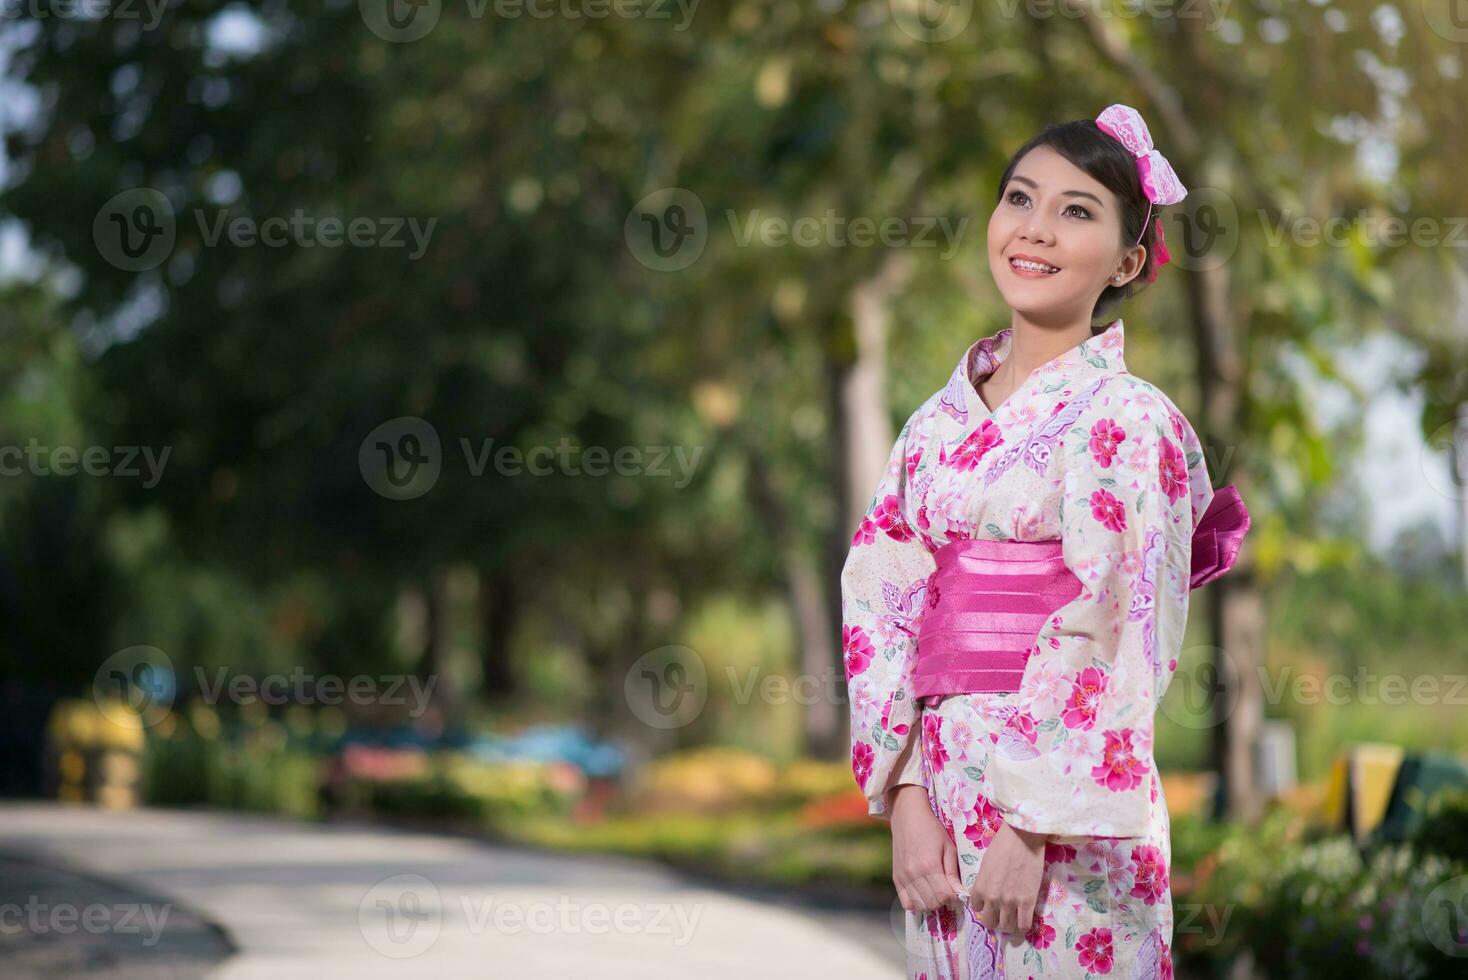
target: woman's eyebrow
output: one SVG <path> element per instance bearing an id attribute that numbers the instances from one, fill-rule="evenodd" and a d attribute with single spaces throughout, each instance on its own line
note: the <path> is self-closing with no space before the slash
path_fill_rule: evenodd
<path id="1" fill-rule="evenodd" d="M 1068 190 L 1061 193 L 1065 196 L 1070 196 L 1085 197 L 1095 201 L 1097 205 L 1104 208 L 1104 204 L 1098 197 L 1088 192 L 1077 190 Z M 1012 175 L 1011 181 L 1024 183 L 1032 188 L 1038 189 L 1039 185 L 1030 178 L 1018 175 Z"/>

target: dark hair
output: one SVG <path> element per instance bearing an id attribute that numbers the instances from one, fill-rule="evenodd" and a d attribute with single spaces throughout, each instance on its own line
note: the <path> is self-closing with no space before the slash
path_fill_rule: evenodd
<path id="1" fill-rule="evenodd" d="M 1101 129 L 1093 120 L 1085 119 L 1050 124 L 1013 154 L 999 184 L 996 196 L 996 205 L 1001 201 L 1017 164 L 1032 150 L 1040 146 L 1048 146 L 1115 194 L 1122 205 L 1121 237 L 1123 245 L 1141 244 L 1147 248 L 1145 263 L 1137 276 L 1123 286 L 1107 285 L 1100 294 L 1092 313 L 1093 322 L 1106 316 L 1119 303 L 1144 288 L 1155 266 L 1155 220 L 1147 220 L 1149 202 L 1143 190 L 1135 158 L 1120 142 Z M 1153 204 L 1152 215 L 1156 219 L 1160 209 Z M 1145 219 L 1148 224 L 1144 234 L 1142 224 Z"/>

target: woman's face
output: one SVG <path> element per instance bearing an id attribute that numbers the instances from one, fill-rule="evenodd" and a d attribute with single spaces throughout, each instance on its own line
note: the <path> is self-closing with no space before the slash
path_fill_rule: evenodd
<path id="1" fill-rule="evenodd" d="M 1124 246 L 1121 237 L 1121 204 L 1115 194 L 1048 146 L 1039 146 L 1024 156 L 1014 169 L 988 224 L 988 250 L 991 273 L 1006 303 L 1016 311 L 1036 319 L 1056 320 L 1088 315 L 1105 286 L 1125 284 L 1137 275 L 1145 258 L 1145 248 Z M 1039 272 L 1015 264 L 1025 258 L 1045 267 Z"/>

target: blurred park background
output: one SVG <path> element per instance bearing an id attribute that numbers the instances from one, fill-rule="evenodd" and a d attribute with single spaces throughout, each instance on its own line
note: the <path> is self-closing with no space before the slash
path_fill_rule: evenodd
<path id="1" fill-rule="evenodd" d="M 1173 812 L 1178 971 L 1190 976 L 1460 976 L 1467 952 L 1468 552 L 1468 5 L 1459 0 L 971 0 L 648 2 L 11 2 L 5 3 L 0 46 L 0 793 L 110 809 L 210 806 L 326 820 L 348 815 L 565 849 L 646 855 L 715 876 L 892 901 L 889 827 L 869 817 L 850 770 L 838 592 L 840 566 L 901 420 L 944 382 L 965 347 L 1009 322 L 987 270 L 984 230 L 1007 155 L 1048 121 L 1092 117 L 1112 101 L 1137 106 L 1192 194 L 1165 219 L 1174 262 L 1126 308 L 1129 369 L 1170 393 L 1203 436 L 1214 486 L 1237 483 L 1254 519 L 1239 566 L 1195 596 L 1187 648 L 1160 718 L 1155 750 Z M 1228 929 L 1183 914 L 1229 907 Z"/>

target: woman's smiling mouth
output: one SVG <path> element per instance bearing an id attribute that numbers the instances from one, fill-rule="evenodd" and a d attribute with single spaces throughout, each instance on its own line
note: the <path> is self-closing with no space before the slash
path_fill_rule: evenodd
<path id="1" fill-rule="evenodd" d="M 1026 278 L 1040 278 L 1053 275 L 1061 271 L 1058 267 L 1053 266 L 1040 260 L 1027 256 L 1014 256 L 1009 259 L 1009 265 L 1016 274 Z"/>

